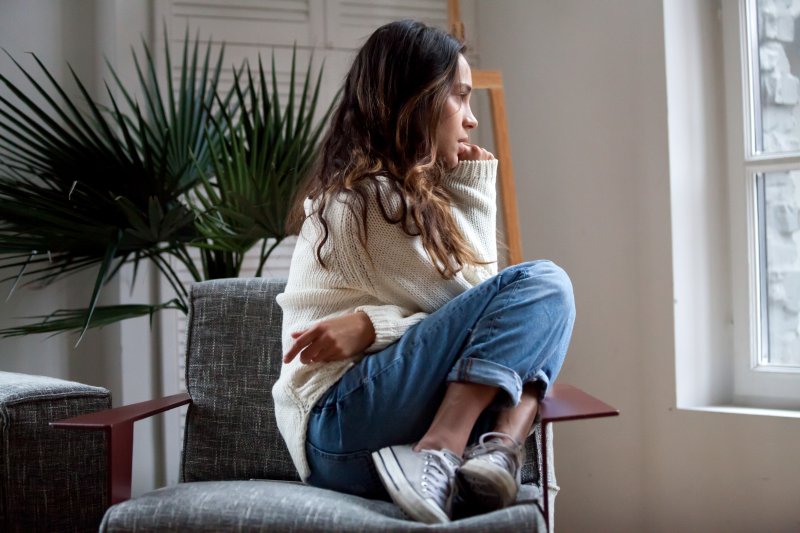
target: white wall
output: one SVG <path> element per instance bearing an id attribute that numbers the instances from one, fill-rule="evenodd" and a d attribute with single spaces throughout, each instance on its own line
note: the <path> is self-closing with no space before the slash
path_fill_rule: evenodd
<path id="1" fill-rule="evenodd" d="M 797 531 L 800 527 L 800 464 L 795 460 L 800 424 L 792 419 L 691 412 L 676 409 L 669 162 L 662 2 L 656 0 L 552 1 L 507 0 L 502 3 L 478 0 L 481 67 L 502 69 L 505 80 L 525 258 L 552 257 L 570 273 L 575 287 L 578 315 L 573 343 L 560 379 L 578 385 L 621 409 L 620 418 L 566 423 L 556 427 L 557 474 L 562 490 L 556 504 L 556 527 L 563 531 Z"/>
<path id="2" fill-rule="evenodd" d="M 67 62 L 73 67 L 93 95 L 104 95 L 102 77 L 107 77 L 103 57 L 110 59 L 124 79 L 131 79 L 130 46 L 139 44 L 141 37 L 150 40 L 151 10 L 150 1 L 126 2 L 119 0 L 1 0 L 0 5 L 0 45 L 32 72 L 34 62 L 25 52 L 34 52 L 65 87 L 72 87 Z M 156 331 L 151 331 L 146 317 L 97 330 L 90 330 L 78 347 L 73 347 L 77 337 L 71 334 L 50 337 L 45 335 L 0 339 L 0 370 L 52 376 L 110 388 L 115 406 L 150 399 L 159 395 L 158 358 L 154 347 Z M 0 327 L 20 325 L 19 317 L 47 314 L 57 309 L 86 307 L 91 295 L 95 272 L 90 271 L 71 277 L 43 290 L 19 287 L 8 301 L 0 304 Z M 158 422 L 146 421 L 136 424 L 134 454 L 134 493 L 157 486 L 163 477 L 159 448 L 161 441 Z M 130 269 L 123 269 L 122 275 L 104 288 L 101 304 L 151 301 L 147 268 L 140 275 L 135 294 L 130 293 Z M 26 87 L 24 78 L 5 54 L 0 54 L 0 71 L 20 87 Z M 11 286 L 10 282 L 0 284 L 0 298 L 5 299 Z M 10 98 L 10 91 L 2 85 L 0 94 Z"/>

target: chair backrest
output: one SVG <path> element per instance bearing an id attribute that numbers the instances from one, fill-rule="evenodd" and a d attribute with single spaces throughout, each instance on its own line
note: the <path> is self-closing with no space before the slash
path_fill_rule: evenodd
<path id="1" fill-rule="evenodd" d="M 216 280 L 195 284 L 191 289 L 186 361 L 186 380 L 192 403 L 187 414 L 181 473 L 183 481 L 250 479 L 271 479 L 294 480 L 299 479 L 275 422 L 271 390 L 280 373 L 282 352 L 281 343 L 282 313 L 274 298 L 284 290 L 285 280 L 253 278 Z"/>

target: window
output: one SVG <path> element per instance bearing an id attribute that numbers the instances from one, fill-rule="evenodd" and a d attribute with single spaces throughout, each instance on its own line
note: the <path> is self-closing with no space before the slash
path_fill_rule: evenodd
<path id="1" fill-rule="evenodd" d="M 752 413 L 800 417 L 800 165 L 800 56 L 798 52 L 800 12 L 792 12 L 791 2 L 763 0 L 725 0 L 714 2 L 663 2 L 669 137 L 677 408 Z"/>
<path id="2" fill-rule="evenodd" d="M 800 7 L 793 2 L 773 0 L 741 0 L 736 2 L 722 2 L 723 41 L 726 57 L 725 88 L 727 111 L 728 182 L 730 201 L 733 312 L 734 402 L 763 407 L 799 407 L 800 391 L 800 77 L 800 32 L 794 29 L 800 21 Z"/>
<path id="3" fill-rule="evenodd" d="M 747 4 L 747 41 L 750 45 L 751 98 L 749 104 L 749 148 L 746 159 L 756 202 L 755 234 L 758 242 L 757 276 L 761 298 L 756 304 L 760 315 L 760 339 L 755 356 L 755 367 L 797 371 L 800 367 L 800 263 L 797 258 L 800 245 L 800 165 L 791 156 L 800 150 L 800 79 L 792 73 L 800 71 L 800 35 L 795 36 L 795 21 L 800 11 L 791 11 L 791 3 L 762 0 L 754 0 Z"/>

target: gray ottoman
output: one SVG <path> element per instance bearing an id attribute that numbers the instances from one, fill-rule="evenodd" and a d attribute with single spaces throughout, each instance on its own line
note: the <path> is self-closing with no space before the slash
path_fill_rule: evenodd
<path id="1" fill-rule="evenodd" d="M 100 432 L 66 431 L 49 427 L 50 422 L 109 408 L 111 404 L 110 393 L 105 389 L 52 378 L 5 372 L 0 372 L 0 461 L 4 470 L 0 487 L 0 531 L 11 532 L 97 531 L 107 501 L 105 435 Z"/>

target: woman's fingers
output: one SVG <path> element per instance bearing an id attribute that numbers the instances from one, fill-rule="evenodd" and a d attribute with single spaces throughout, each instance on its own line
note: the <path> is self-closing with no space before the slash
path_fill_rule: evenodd
<path id="1" fill-rule="evenodd" d="M 492 153 L 477 145 L 464 142 L 460 143 L 461 148 L 459 149 L 458 156 L 460 160 L 487 160 L 496 159 Z"/>
<path id="2" fill-rule="evenodd" d="M 309 329 L 291 333 L 294 343 L 283 358 L 284 363 L 289 363 L 299 355 L 300 361 L 304 364 L 323 362 L 345 359 L 363 352 L 374 340 L 375 335 L 374 328 L 368 316 L 363 312 L 359 311 L 323 321 L 313 325 Z"/>
<path id="3" fill-rule="evenodd" d="M 312 342 L 316 335 L 314 328 L 311 329 L 305 330 L 298 332 L 294 332 L 290 335 L 296 339 L 294 343 L 287 353 L 283 357 L 283 363 L 289 363 Z"/>
<path id="4" fill-rule="evenodd" d="M 296 338 L 295 342 L 288 352 L 284 355 L 283 362 L 288 363 L 299 355 L 301 363 L 305 364 L 309 364 L 313 362 L 322 362 L 336 358 L 338 352 L 335 340 L 332 336 L 329 329 L 325 323 L 320 323 L 305 331 L 291 333 L 292 337 Z"/>
<path id="5" fill-rule="evenodd" d="M 299 355 L 301 363 L 305 364 L 309 364 L 312 362 L 317 362 L 322 360 L 321 355 L 321 347 L 319 342 L 314 342 L 306 347 Z"/>

